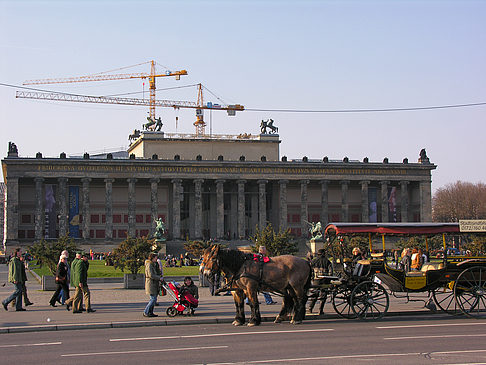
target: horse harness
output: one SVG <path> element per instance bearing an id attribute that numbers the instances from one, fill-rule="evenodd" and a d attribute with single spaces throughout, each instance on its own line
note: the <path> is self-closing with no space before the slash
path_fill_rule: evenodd
<path id="1" fill-rule="evenodd" d="M 274 290 L 269 284 L 264 282 L 263 277 L 263 270 L 264 264 L 270 262 L 270 258 L 261 254 L 254 254 L 250 257 L 247 257 L 245 261 L 250 262 L 252 261 L 258 263 L 258 276 L 255 275 L 247 271 L 248 265 L 244 265 L 243 272 L 239 274 L 235 274 L 231 277 L 227 277 L 227 281 L 226 285 L 222 288 L 218 290 L 218 292 L 227 291 L 234 291 L 233 284 L 236 281 L 241 278 L 248 278 L 256 281 L 260 287 L 263 283 Z"/>

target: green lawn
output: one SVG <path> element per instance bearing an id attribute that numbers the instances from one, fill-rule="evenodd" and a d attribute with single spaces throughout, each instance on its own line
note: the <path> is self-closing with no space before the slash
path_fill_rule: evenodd
<path id="1" fill-rule="evenodd" d="M 88 262 L 90 263 L 88 273 L 88 277 L 123 277 L 124 273 L 119 270 L 115 270 L 113 266 L 105 266 L 105 260 L 94 260 Z M 191 266 L 187 267 L 164 267 L 164 276 L 197 276 L 199 268 L 198 266 Z M 51 275 L 47 268 L 39 268 L 35 265 L 35 261 L 30 263 L 30 269 L 32 269 L 40 276 L 47 275 Z M 143 266 L 141 272 L 143 272 Z M 127 270 L 125 273 L 129 273 Z"/>

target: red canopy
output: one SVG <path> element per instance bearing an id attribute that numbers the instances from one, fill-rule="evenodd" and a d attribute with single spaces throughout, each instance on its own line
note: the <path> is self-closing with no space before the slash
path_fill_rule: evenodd
<path id="1" fill-rule="evenodd" d="M 326 226 L 325 232 L 326 236 L 330 230 L 335 231 L 335 234 L 360 234 L 365 233 L 386 234 L 409 235 L 428 235 L 446 233 L 459 233 L 459 223 L 331 223 Z"/>

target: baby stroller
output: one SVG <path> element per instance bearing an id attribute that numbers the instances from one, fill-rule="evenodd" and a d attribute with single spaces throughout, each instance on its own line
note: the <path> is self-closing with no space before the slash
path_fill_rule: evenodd
<path id="1" fill-rule="evenodd" d="M 166 291 L 175 301 L 171 307 L 167 308 L 166 313 L 169 317 L 174 317 L 179 314 L 179 315 L 183 315 L 186 309 L 188 315 L 194 315 L 194 309 L 198 307 L 198 300 L 186 290 L 180 291 L 180 287 L 174 282 L 165 283 L 165 281 L 161 283 L 163 287 Z"/>

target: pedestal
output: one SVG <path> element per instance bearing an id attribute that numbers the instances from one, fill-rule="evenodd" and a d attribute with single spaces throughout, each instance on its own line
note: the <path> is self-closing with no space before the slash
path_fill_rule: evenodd
<path id="1" fill-rule="evenodd" d="M 316 240 L 312 239 L 308 242 L 310 242 L 310 245 L 311 251 L 313 255 L 317 254 L 318 250 L 323 249 L 324 247 L 324 242 L 321 240 Z"/>

